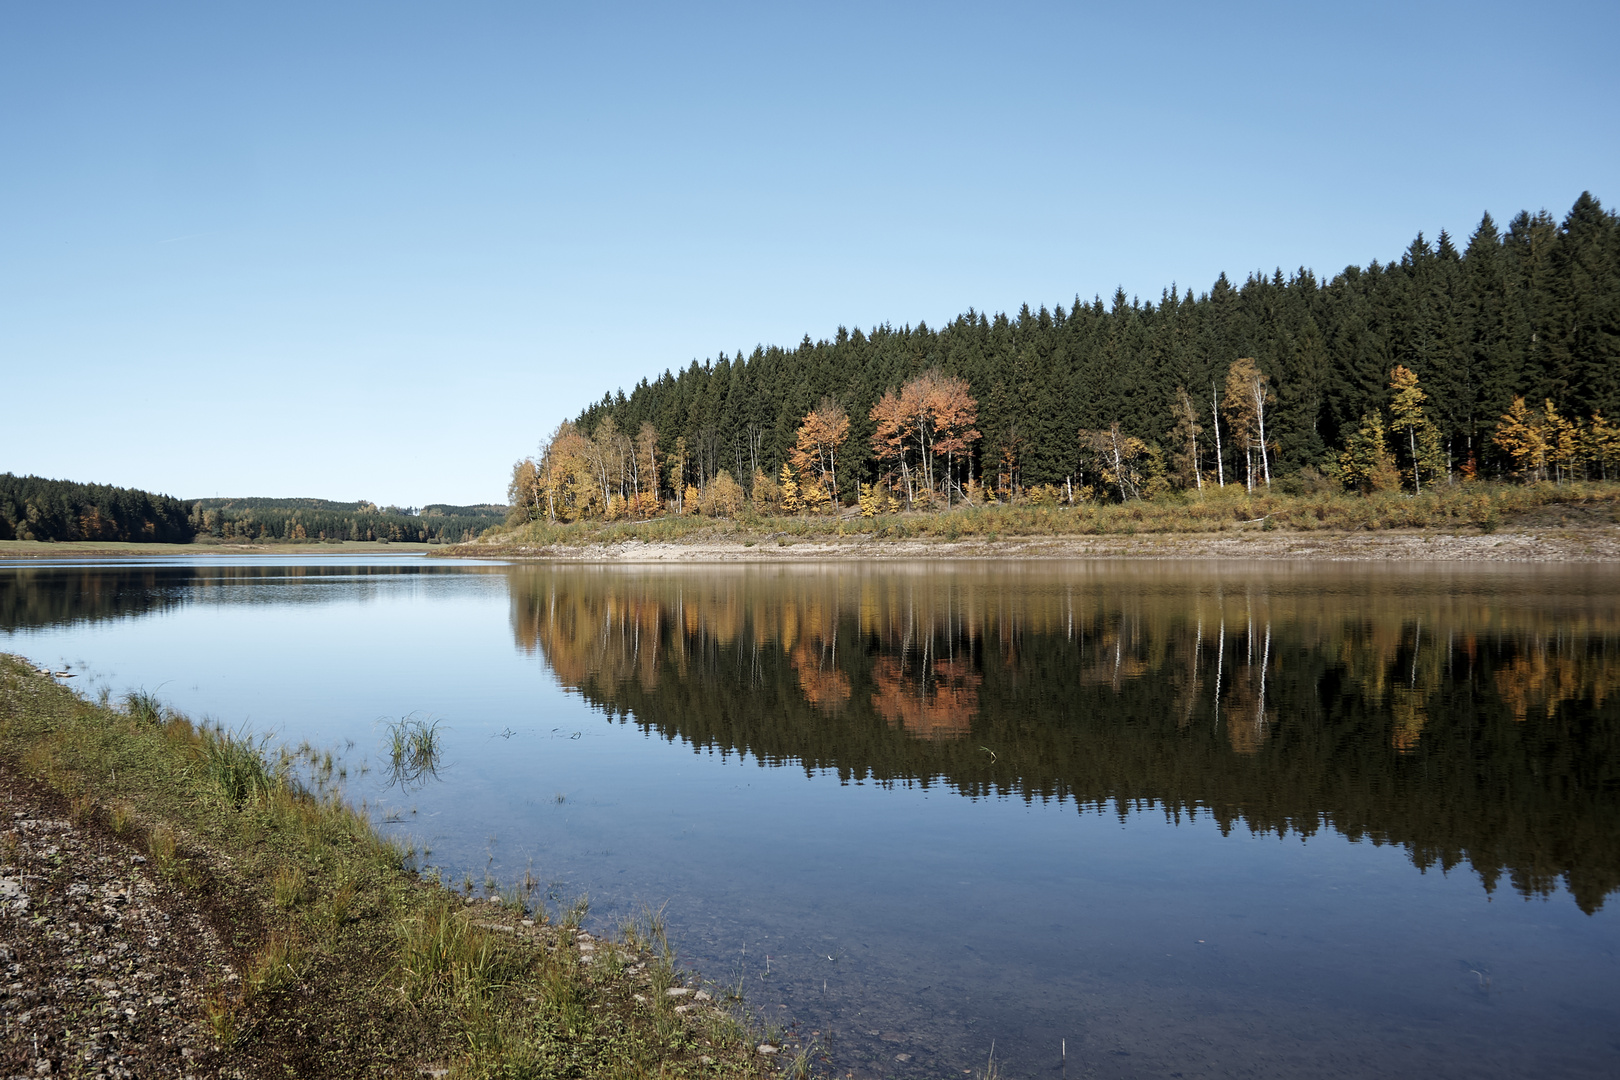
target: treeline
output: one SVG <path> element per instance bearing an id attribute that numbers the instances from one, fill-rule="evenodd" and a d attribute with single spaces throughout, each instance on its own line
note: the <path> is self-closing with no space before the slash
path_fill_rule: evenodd
<path id="1" fill-rule="evenodd" d="M 20 477 L 8 472 L 0 475 L 0 539 L 55 541 L 90 540 L 148 542 L 185 542 L 192 538 L 188 504 L 170 496 L 108 485 L 84 484 L 30 476 Z"/>
<path id="2" fill-rule="evenodd" d="M 419 515 L 414 508 L 382 507 L 367 501 L 348 503 L 312 499 L 205 499 L 193 503 L 187 519 L 195 535 L 227 540 L 258 541 L 377 541 L 424 543 L 453 543 L 473 540 L 487 529 L 500 524 L 506 513 L 506 507 L 453 507 L 443 503 L 423 508 Z"/>
<path id="3" fill-rule="evenodd" d="M 188 501 L 138 490 L 6 474 L 0 474 L 0 539 L 51 541 L 114 541 L 188 543 L 201 537 L 246 541 L 382 540 L 419 543 L 468 541 L 504 521 L 507 506 L 434 504 L 421 508 L 384 507 L 365 501 L 347 503 L 316 499 L 208 499 Z"/>
<path id="4" fill-rule="evenodd" d="M 1202 296 L 1167 288 L 1155 304 L 1124 295 L 992 317 L 971 310 L 944 326 L 839 330 L 832 339 L 726 355 L 604 397 L 549 437 L 540 455 L 513 470 L 515 516 L 612 516 L 714 508 L 749 498 L 781 503 L 785 480 L 819 486 L 833 503 L 853 504 L 866 484 L 875 503 L 1046 496 L 1130 498 L 1213 483 L 1300 482 L 1361 488 L 1525 476 L 1607 476 L 1620 452 L 1604 426 L 1620 407 L 1620 219 L 1584 193 L 1561 223 L 1546 213 L 1519 213 L 1503 231 L 1487 213 L 1463 248 L 1444 232 L 1431 244 L 1421 233 L 1395 261 L 1350 267 L 1326 281 L 1307 269 L 1251 275 L 1239 286 L 1223 275 Z M 956 441 L 929 470 L 937 410 L 911 408 L 895 442 L 896 407 L 918 380 L 959 389 Z M 806 425 L 815 412 L 845 430 L 832 445 L 806 438 Z M 1505 415 L 1523 425 L 1514 437 L 1496 438 Z"/>

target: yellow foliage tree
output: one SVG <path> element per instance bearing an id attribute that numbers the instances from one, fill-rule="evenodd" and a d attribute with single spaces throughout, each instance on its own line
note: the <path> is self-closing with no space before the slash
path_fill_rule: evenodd
<path id="1" fill-rule="evenodd" d="M 828 397 L 805 417 L 798 430 L 795 445 L 789 452 L 790 462 L 805 481 L 803 497 L 814 506 L 837 498 L 836 462 L 838 452 L 848 435 L 849 421 L 846 411 L 835 399 Z M 813 487 L 822 489 L 822 496 L 812 496 L 811 478 L 815 478 Z"/>
<path id="2" fill-rule="evenodd" d="M 776 509 L 780 496 L 776 481 L 772 478 L 762 469 L 756 467 L 753 474 L 751 488 L 751 498 L 756 508 L 765 509 Z"/>
<path id="3" fill-rule="evenodd" d="M 1544 477 L 1547 455 L 1547 433 L 1544 426 L 1544 417 L 1538 416 L 1528 408 L 1522 396 L 1516 396 L 1508 412 L 1502 416 L 1492 435 L 1493 442 L 1513 459 L 1515 471 L 1538 478 Z"/>
<path id="4" fill-rule="evenodd" d="M 1610 477 L 1610 466 L 1620 464 L 1620 428 L 1610 424 L 1600 411 L 1594 411 L 1586 431 L 1587 454 L 1590 461 L 1598 467 L 1601 478 L 1607 481 Z"/>
<path id="5" fill-rule="evenodd" d="M 742 508 L 744 501 L 744 494 L 742 488 L 727 470 L 720 470 L 710 482 L 703 494 L 704 514 L 716 517 L 734 517 Z"/>
<path id="6" fill-rule="evenodd" d="M 780 508 L 787 513 L 798 513 L 803 506 L 798 483 L 789 464 L 783 464 L 777 486 L 780 493 L 779 500 Z"/>
<path id="7" fill-rule="evenodd" d="M 1431 478 L 1445 468 L 1438 431 L 1429 417 L 1426 405 L 1427 395 L 1420 386 L 1416 375 L 1406 367 L 1397 365 L 1391 372 L 1390 387 L 1394 393 L 1391 408 L 1391 428 L 1406 431 L 1410 451 L 1415 494 L 1421 494 L 1422 475 L 1428 473 Z"/>
<path id="8" fill-rule="evenodd" d="M 1339 474 L 1345 485 L 1364 494 L 1400 488 L 1400 478 L 1393 455 L 1389 450 L 1382 415 L 1375 409 L 1364 414 L 1359 429 L 1347 438 L 1345 448 L 1338 456 Z"/>
<path id="9" fill-rule="evenodd" d="M 1562 482 L 1566 475 L 1572 480 L 1576 463 L 1579 459 L 1583 438 L 1578 425 L 1560 414 L 1549 398 L 1544 405 L 1544 429 L 1547 434 L 1549 462 L 1553 465 L 1555 480 Z"/>

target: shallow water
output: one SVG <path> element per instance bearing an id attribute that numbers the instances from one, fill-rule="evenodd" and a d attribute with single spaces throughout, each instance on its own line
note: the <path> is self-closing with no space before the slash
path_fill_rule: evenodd
<path id="1" fill-rule="evenodd" d="M 593 921 L 610 928 L 648 906 L 664 908 L 683 964 L 745 995 L 763 1019 L 813 1035 L 840 1076 L 960 1076 L 994 1056 L 1006 1075 L 1613 1075 L 1620 1067 L 1620 705 L 1620 575 L 1609 569 L 1084 563 L 897 566 L 511 567 L 391 558 L 0 567 L 0 648 L 82 672 L 81 690 L 147 688 L 187 713 L 340 750 L 349 794 L 452 881 L 509 888 L 531 872 L 553 905 L 589 894 Z M 440 721 L 447 748 L 437 779 L 403 790 L 384 769 L 386 722 L 407 716 Z"/>

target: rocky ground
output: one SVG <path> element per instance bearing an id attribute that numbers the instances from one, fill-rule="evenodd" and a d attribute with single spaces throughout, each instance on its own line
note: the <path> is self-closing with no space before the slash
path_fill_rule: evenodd
<path id="1" fill-rule="evenodd" d="M 4 974 L 0 997 L 0 1076 L 153 1077 L 218 1076 L 214 1039 L 205 1022 L 207 994 L 228 994 L 237 978 L 231 954 L 208 919 L 149 871 L 146 858 L 89 820 L 73 821 L 72 808 L 54 793 L 0 766 L 0 961 Z"/>

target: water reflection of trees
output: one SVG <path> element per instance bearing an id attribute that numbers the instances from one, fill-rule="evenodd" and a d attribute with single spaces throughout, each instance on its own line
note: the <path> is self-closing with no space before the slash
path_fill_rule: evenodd
<path id="1" fill-rule="evenodd" d="M 1620 654 L 1620 614 L 1584 580 L 1542 575 L 1531 582 L 1535 603 L 1513 600 L 1525 583 L 1498 576 L 1415 577 L 1360 571 L 1321 580 L 1286 574 L 1187 577 L 1170 571 L 935 572 L 851 571 L 626 572 L 575 568 L 513 571 L 511 619 L 519 646 L 543 654 L 560 680 L 611 715 L 696 747 L 878 783 L 946 784 L 966 795 L 1072 800 L 1082 808 L 1212 815 L 1220 826 L 1309 835 L 1325 825 L 1355 839 L 1403 844 L 1419 868 L 1471 865 L 1490 890 L 1504 877 L 1523 895 L 1548 894 L 1561 879 L 1588 912 L 1620 883 L 1620 727 L 1611 686 Z"/>
<path id="2" fill-rule="evenodd" d="M 158 613 L 191 603 L 238 603 L 268 601 L 297 602 L 300 587 L 341 579 L 365 578 L 376 584 L 406 574 L 466 572 L 467 567 L 426 564 L 419 566 L 406 565 L 300 564 L 291 561 L 238 565 L 124 563 L 75 566 L 0 566 L 0 630 L 33 629 Z M 273 588 L 275 592 L 256 591 L 258 586 Z"/>

